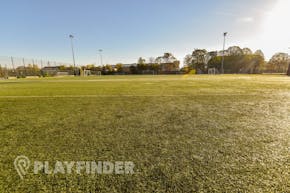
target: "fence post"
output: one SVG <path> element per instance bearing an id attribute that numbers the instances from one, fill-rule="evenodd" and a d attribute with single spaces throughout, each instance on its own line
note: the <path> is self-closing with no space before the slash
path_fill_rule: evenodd
<path id="1" fill-rule="evenodd" d="M 26 78 L 26 72 L 25 59 L 23 57 L 23 61 L 21 62 L 23 62 L 24 70 L 24 75 Z"/>
<path id="2" fill-rule="evenodd" d="M 9 74 L 7 66 L 7 64 L 5 64 L 5 79 L 9 79 Z"/>

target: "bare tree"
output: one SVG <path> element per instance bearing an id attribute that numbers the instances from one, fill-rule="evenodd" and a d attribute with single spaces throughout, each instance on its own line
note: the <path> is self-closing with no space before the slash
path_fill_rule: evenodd
<path id="1" fill-rule="evenodd" d="M 184 65 L 189 67 L 190 66 L 192 65 L 193 59 L 192 55 L 189 54 L 185 56 L 184 61 Z"/>

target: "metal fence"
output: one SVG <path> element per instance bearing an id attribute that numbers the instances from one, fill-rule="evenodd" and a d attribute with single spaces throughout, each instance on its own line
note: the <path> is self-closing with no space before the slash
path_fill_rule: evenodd
<path id="1" fill-rule="evenodd" d="M 1 67 L 6 67 L 10 69 L 15 69 L 18 67 L 23 66 L 36 65 L 40 68 L 47 66 L 60 66 L 64 65 L 65 66 L 69 66 L 73 64 L 69 63 L 68 63 L 51 60 L 32 59 L 26 58 L 16 57 L 10 56 L 12 57 L 4 56 L 0 56 L 0 63 Z"/>
<path id="2" fill-rule="evenodd" d="M 0 78 L 7 78 L 11 76 L 19 77 L 24 76 L 38 76 L 40 75 L 40 71 L 43 67 L 62 66 L 72 66 L 72 64 L 68 63 L 50 60 L 34 59 L 16 57 L 10 56 L 12 57 L 4 56 L 0 56 Z"/>

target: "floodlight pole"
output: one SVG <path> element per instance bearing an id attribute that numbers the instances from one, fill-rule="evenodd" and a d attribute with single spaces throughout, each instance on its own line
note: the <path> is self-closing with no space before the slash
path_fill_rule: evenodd
<path id="1" fill-rule="evenodd" d="M 73 40 L 74 36 L 73 35 L 69 35 L 69 37 L 71 40 L 71 47 L 73 60 L 73 64 L 74 70 L 73 68 L 74 76 L 76 76 L 75 66 L 76 68 L 75 59 L 75 55 L 74 51 Z"/>
<path id="2" fill-rule="evenodd" d="M 222 58 L 221 69 L 221 73 L 224 74 L 224 59 L 225 51 L 226 37 L 228 33 L 226 32 L 223 33 L 224 38 L 223 43 L 223 51 Z"/>
<path id="3" fill-rule="evenodd" d="M 15 71 L 14 62 L 12 55 L 11 57 L 10 57 L 13 70 L 14 71 Z"/>

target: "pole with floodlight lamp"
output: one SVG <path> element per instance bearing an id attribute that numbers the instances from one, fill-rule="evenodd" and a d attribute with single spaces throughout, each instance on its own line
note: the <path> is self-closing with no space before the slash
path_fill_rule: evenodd
<path id="1" fill-rule="evenodd" d="M 221 73 L 224 74 L 224 59 L 225 51 L 226 37 L 228 33 L 229 32 L 224 32 L 223 34 L 224 38 L 223 43 L 223 51 L 222 58 L 221 69 Z"/>
<path id="2" fill-rule="evenodd" d="M 73 70 L 74 76 L 76 76 L 76 71 L 75 70 L 76 66 L 75 61 L 75 55 L 74 51 L 73 40 L 74 36 L 73 35 L 69 35 L 69 37 L 71 40 L 71 46 L 73 61 L 73 65 L 74 69 Z"/>

